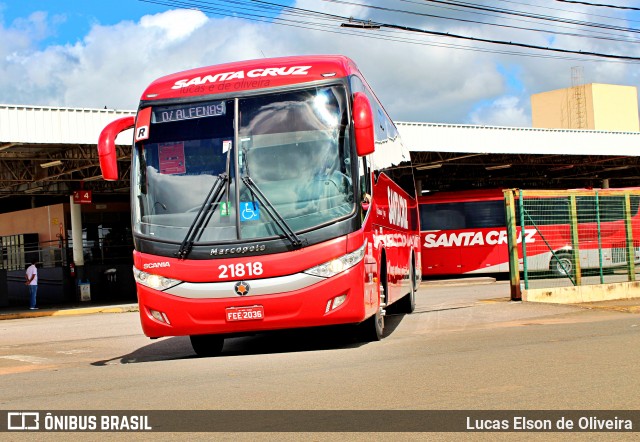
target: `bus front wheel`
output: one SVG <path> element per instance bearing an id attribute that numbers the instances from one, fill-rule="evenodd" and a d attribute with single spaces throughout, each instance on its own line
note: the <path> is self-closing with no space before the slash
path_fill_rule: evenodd
<path id="1" fill-rule="evenodd" d="M 224 338 L 218 335 L 191 335 L 190 339 L 193 349 L 199 357 L 210 357 L 219 355 L 221 353 L 224 343 Z"/>
<path id="2" fill-rule="evenodd" d="M 380 304 L 375 314 L 359 325 L 360 331 L 360 337 L 362 341 L 367 342 L 380 341 L 384 334 L 384 309 L 387 296 L 387 286 L 386 271 L 381 275 L 380 294 Z"/>

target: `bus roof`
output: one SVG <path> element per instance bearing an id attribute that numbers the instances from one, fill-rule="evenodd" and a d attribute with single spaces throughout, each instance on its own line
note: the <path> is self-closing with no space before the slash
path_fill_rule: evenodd
<path id="1" fill-rule="evenodd" d="M 222 64 L 189 70 L 162 77 L 151 83 L 143 93 L 142 100 L 159 100 L 190 97 L 203 95 L 226 94 L 241 91 L 262 89 L 294 84 L 344 77 L 358 71 L 354 62 L 346 56 L 336 55 L 316 55 L 314 56 L 298 56 L 260 59 Z"/>

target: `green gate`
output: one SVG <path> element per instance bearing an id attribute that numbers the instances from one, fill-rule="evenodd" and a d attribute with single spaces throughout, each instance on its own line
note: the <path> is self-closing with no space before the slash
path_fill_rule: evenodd
<path id="1" fill-rule="evenodd" d="M 640 262 L 640 220 L 638 214 L 640 202 L 640 189 L 559 190 L 532 190 L 506 189 L 504 193 L 508 237 L 511 284 L 511 297 L 515 300 L 521 299 L 521 290 L 635 281 L 636 277 L 636 263 Z"/>

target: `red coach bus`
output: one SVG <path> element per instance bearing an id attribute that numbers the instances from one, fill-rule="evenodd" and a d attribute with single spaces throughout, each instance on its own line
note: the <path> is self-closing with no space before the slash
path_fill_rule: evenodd
<path id="1" fill-rule="evenodd" d="M 454 192 L 439 192 L 419 198 L 422 252 L 422 275 L 448 275 L 509 272 L 509 265 L 504 198 L 502 190 L 474 190 Z M 528 271 L 537 272 L 548 271 L 558 276 L 571 274 L 573 267 L 568 201 L 566 197 L 546 197 L 533 199 L 525 199 L 526 207 L 539 230 L 529 224 L 525 229 L 524 238 L 526 243 Z M 610 197 L 606 202 L 603 198 L 600 206 L 602 214 L 601 231 L 603 268 L 626 265 L 625 232 L 622 196 Z M 600 262 L 594 197 L 577 195 L 578 233 L 580 240 L 580 263 L 582 269 L 599 268 Z M 631 204 L 633 231 L 640 229 L 640 220 L 638 216 L 638 199 L 634 197 Z M 523 242 L 518 209 L 517 220 L 517 243 Z M 640 243 L 635 245 L 635 261 L 640 258 Z M 522 269 L 522 250 L 519 249 L 520 264 Z M 601 195 L 606 195 L 607 190 L 601 190 Z"/>
<path id="2" fill-rule="evenodd" d="M 353 61 L 343 56 L 302 56 L 231 63 L 186 71 L 157 79 L 144 91 L 136 118 L 126 117 L 109 124 L 101 133 L 98 147 L 103 177 L 109 181 L 118 177 L 114 140 L 121 131 L 134 127 L 131 175 L 131 198 L 134 241 L 134 269 L 143 331 L 150 337 L 189 335 L 196 354 L 203 356 L 220 353 L 226 337 L 256 331 L 356 323 L 365 340 L 380 340 L 383 334 L 385 312 L 393 303 L 400 312 L 414 311 L 415 293 L 420 277 L 420 252 L 417 202 L 409 152 L 402 144 L 396 129 Z"/>

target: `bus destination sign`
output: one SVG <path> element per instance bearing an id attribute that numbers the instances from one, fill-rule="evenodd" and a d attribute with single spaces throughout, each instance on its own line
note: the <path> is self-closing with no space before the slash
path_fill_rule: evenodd
<path id="1" fill-rule="evenodd" d="M 191 119 L 210 117 L 225 115 L 226 111 L 225 101 L 220 101 L 218 102 L 211 102 L 194 105 L 163 107 L 157 107 L 153 109 L 153 123 L 162 123 L 179 121 Z"/>

